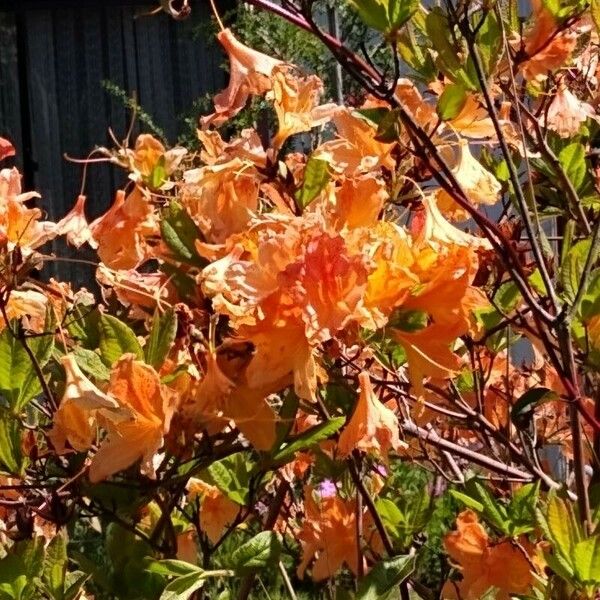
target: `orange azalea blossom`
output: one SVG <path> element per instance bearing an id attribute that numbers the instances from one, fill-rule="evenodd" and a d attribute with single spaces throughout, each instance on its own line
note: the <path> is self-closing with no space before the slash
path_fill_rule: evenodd
<path id="1" fill-rule="evenodd" d="M 311 575 L 313 580 L 320 581 L 333 576 L 345 565 L 357 576 L 358 570 L 358 544 L 356 526 L 356 503 L 352 500 L 344 500 L 338 496 L 326 497 L 316 501 L 311 487 L 307 486 L 304 491 L 304 514 L 301 527 L 297 534 L 302 550 L 302 559 L 297 569 L 298 578 L 304 577 L 305 572 L 313 560 Z"/>
<path id="2" fill-rule="evenodd" d="M 488 115 L 487 111 L 482 105 L 479 98 L 474 94 L 468 94 L 464 105 L 459 114 L 448 122 L 452 129 L 457 132 L 462 136 L 475 139 L 486 138 L 495 138 L 496 134 L 492 119 Z"/>
<path id="3" fill-rule="evenodd" d="M 96 418 L 97 412 L 101 409 L 117 409 L 119 405 L 117 401 L 103 392 L 85 376 L 78 365 L 75 357 L 71 353 L 61 357 L 61 363 L 66 374 L 65 389 L 60 405 L 53 418 L 53 427 L 49 436 L 56 451 L 60 454 L 67 451 L 66 445 L 67 441 L 74 450 L 81 452 L 87 451 L 95 441 L 97 433 Z"/>
<path id="4" fill-rule="evenodd" d="M 392 449 L 397 451 L 401 448 L 407 446 L 399 439 L 399 425 L 397 417 L 392 410 L 381 403 L 374 391 L 371 382 L 369 373 L 364 371 L 359 374 L 359 394 L 353 414 L 339 437 L 338 450 L 341 456 L 348 456 L 356 449 L 369 453 L 373 452 L 387 461 L 388 452 Z"/>
<path id="5" fill-rule="evenodd" d="M 336 174 L 349 176 L 376 171 L 382 167 L 392 171 L 396 163 L 390 153 L 396 144 L 390 143 L 385 143 L 375 140 L 376 130 L 368 121 L 346 108 L 339 108 L 331 118 L 337 130 L 338 138 L 320 145 L 313 153 L 313 157 L 327 161 Z"/>
<path id="6" fill-rule="evenodd" d="M 466 141 L 461 140 L 458 149 L 458 158 L 452 170 L 456 178 L 459 182 L 467 197 L 474 207 L 481 205 L 494 205 L 498 201 L 501 188 L 501 183 L 474 158 Z M 454 220 L 464 220 L 469 216 L 466 210 L 457 204 L 448 192 L 441 188 L 436 193 L 437 206 L 443 214 Z"/>
<path id="7" fill-rule="evenodd" d="M 216 433 L 232 421 L 257 449 L 266 450 L 271 448 L 275 440 L 275 428 L 276 416 L 265 398 L 274 390 L 259 387 L 253 388 L 247 384 L 247 370 L 254 354 L 254 344 L 244 341 L 232 340 L 221 345 L 213 352 L 208 352 L 206 356 L 206 371 L 203 378 L 192 387 L 182 404 L 177 420 L 181 425 L 188 436 L 197 431 L 206 431 L 210 434 Z"/>
<path id="8" fill-rule="evenodd" d="M 109 267 L 115 269 L 131 269 L 140 265 L 145 259 L 150 257 L 151 253 L 145 242 L 146 237 L 155 234 L 158 230 L 158 222 L 154 209 L 142 192 L 140 188 L 136 187 L 128 196 L 123 190 L 118 191 L 113 204 L 106 213 L 91 223 L 90 228 L 94 239 L 98 245 L 97 252 L 102 262 Z"/>
<path id="9" fill-rule="evenodd" d="M 525 34 L 521 42 L 525 53 L 528 59 L 519 66 L 526 80 L 544 80 L 549 72 L 561 67 L 568 62 L 577 43 L 577 34 L 573 28 L 559 31 L 559 26 L 550 11 L 546 8 L 541 0 L 532 0 L 533 14 L 531 20 L 532 25 Z"/>
<path id="10" fill-rule="evenodd" d="M 236 519 L 241 509 L 241 507 L 230 499 L 216 487 L 196 478 L 191 478 L 188 482 L 187 486 L 188 494 L 188 499 L 193 500 L 196 496 L 201 496 L 201 501 L 199 518 L 202 531 L 206 534 L 211 543 L 215 544 L 221 537 L 225 531 Z"/>
<path id="11" fill-rule="evenodd" d="M 71 210 L 62 220 L 57 223 L 57 231 L 58 235 L 65 236 L 68 243 L 78 248 L 87 243 L 93 248 L 97 248 L 97 243 L 94 238 L 85 215 L 85 209 L 86 195 L 79 195 L 75 204 Z"/>
<path id="12" fill-rule="evenodd" d="M 213 244 L 222 244 L 233 234 L 243 232 L 249 226 L 251 219 L 258 210 L 258 202 L 260 178 L 256 169 L 252 163 L 238 158 L 234 158 L 227 162 L 207 166 L 184 172 L 184 182 L 181 186 L 181 201 L 203 234 L 206 241 Z"/>
<path id="13" fill-rule="evenodd" d="M 161 311 L 174 304 L 176 300 L 175 290 L 167 275 L 161 272 L 151 273 L 145 273 L 134 270 L 111 270 L 101 263 L 96 272 L 96 279 L 103 287 L 104 296 L 108 297 L 113 292 L 123 305 L 130 308 L 132 317 L 145 318 L 158 307 Z"/>
<path id="14" fill-rule="evenodd" d="M 125 354 L 113 367 L 107 392 L 118 404 L 118 410 L 103 410 L 97 414 L 107 434 L 92 460 L 89 476 L 92 482 L 100 481 L 119 471 L 125 469 L 141 459 L 141 471 L 150 477 L 155 477 L 154 457 L 163 445 L 163 436 L 168 432 L 172 415 L 177 405 L 178 398 L 175 392 L 160 382 L 160 378 L 153 368 L 138 360 L 131 354 Z"/>
<path id="15" fill-rule="evenodd" d="M 17 168 L 0 170 L 0 239 L 8 242 L 10 248 L 18 245 L 23 253 L 27 254 L 57 236 L 56 223 L 39 221 L 43 212 L 37 208 L 28 208 L 25 203 L 30 200 L 41 196 L 36 192 L 22 192 L 21 183 L 21 176 Z"/>
<path id="16" fill-rule="evenodd" d="M 462 575 L 462 580 L 455 582 L 447 581 L 442 592 L 443 599 L 478 600 L 491 588 L 497 588 L 496 600 L 509 600 L 514 594 L 529 594 L 535 582 L 531 564 L 535 562 L 536 549 L 525 539 L 520 540 L 521 549 L 507 539 L 498 543 L 492 542 L 473 511 L 468 510 L 459 514 L 456 523 L 456 530 L 446 535 L 444 545 L 449 556 L 458 566 Z M 528 555 L 527 559 L 523 554 L 524 550 Z"/>
<path id="17" fill-rule="evenodd" d="M 47 313 L 49 305 L 49 300 L 48 295 L 38 291 L 30 289 L 31 290 L 15 290 L 11 291 L 5 309 L 5 313 L 9 320 L 18 319 L 25 317 L 27 318 L 27 329 L 37 333 L 43 332 Z M 2 315 L 0 319 L 0 329 L 4 329 L 6 324 Z"/>
<path id="18" fill-rule="evenodd" d="M 318 107 L 318 101 L 323 89 L 322 81 L 317 77 L 313 75 L 302 78 L 294 75 L 290 66 L 286 65 L 279 65 L 273 70 L 272 79 L 272 90 L 267 94 L 267 98 L 273 101 L 279 124 L 279 129 L 272 143 L 273 152 L 276 154 L 288 137 L 294 134 L 309 131 L 314 127 L 326 123 L 337 108 L 336 104 L 329 104 Z"/>
<path id="19" fill-rule="evenodd" d="M 5 159 L 9 157 L 15 156 L 16 152 L 14 147 L 10 141 L 4 138 L 0 138 L 0 161 Z"/>
<path id="20" fill-rule="evenodd" d="M 198 130 L 197 135 L 203 147 L 200 154 L 201 161 L 208 165 L 212 165 L 216 163 L 226 163 L 235 158 L 241 159 L 244 163 L 251 163 L 260 168 L 266 168 L 266 154 L 259 136 L 254 129 L 245 129 L 241 131 L 240 136 L 229 141 L 225 142 L 217 131 L 211 130 Z"/>
<path id="21" fill-rule="evenodd" d="M 359 253 L 353 253 L 339 233 L 323 231 L 318 214 L 304 218 L 265 217 L 249 232 L 229 255 L 204 269 L 202 285 L 206 294 L 212 296 L 215 309 L 229 316 L 239 335 L 255 343 L 256 357 L 249 365 L 247 376 L 249 386 L 256 389 L 283 379 L 293 373 L 297 392 L 303 397 L 312 397 L 316 383 L 313 349 L 318 343 L 328 339 L 356 316 L 360 316 L 359 306 L 367 284 L 369 261 Z M 256 368 L 264 363 L 263 351 L 275 360 L 262 372 Z"/>
<path id="22" fill-rule="evenodd" d="M 130 180 L 137 182 L 150 181 L 157 167 L 161 166 L 164 171 L 164 176 L 167 177 L 175 171 L 187 153 L 185 148 L 177 147 L 167 150 L 162 143 L 150 134 L 140 134 L 136 140 L 135 149 L 125 148 L 118 153 L 114 161 L 122 165 L 130 171 Z M 161 183 L 161 189 L 166 183 L 159 181 L 153 184 Z"/>
<path id="23" fill-rule="evenodd" d="M 558 89 L 549 105 L 545 110 L 543 119 L 546 127 L 558 133 L 560 137 L 566 138 L 576 135 L 579 131 L 583 123 L 589 118 L 597 118 L 596 112 L 590 104 L 581 101 L 567 88 L 565 83 L 561 82 Z"/>
<path id="24" fill-rule="evenodd" d="M 274 68 L 283 62 L 249 48 L 236 39 L 228 28 L 218 33 L 217 37 L 228 55 L 230 66 L 230 77 L 229 86 L 214 97 L 215 109 L 214 113 L 201 119 L 203 129 L 211 125 L 218 126 L 234 116 L 243 109 L 251 95 L 261 95 L 268 91 L 272 88 L 271 76 Z"/>

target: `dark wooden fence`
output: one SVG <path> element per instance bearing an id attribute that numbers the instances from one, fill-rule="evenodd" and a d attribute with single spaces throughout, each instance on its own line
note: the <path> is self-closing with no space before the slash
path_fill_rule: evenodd
<path id="1" fill-rule="evenodd" d="M 83 158 L 97 145 L 109 145 L 108 130 L 109 126 L 121 140 L 127 131 L 130 115 L 122 101 L 107 93 L 101 82 L 109 81 L 131 94 L 135 92 L 139 102 L 171 141 L 175 141 L 183 129 L 182 116 L 189 112 L 195 100 L 222 87 L 226 78 L 221 68 L 223 57 L 218 48 L 202 34 L 202 23 L 206 24 L 208 17 L 208 3 L 201 0 L 194 2 L 192 19 L 178 23 L 164 14 L 153 17 L 135 17 L 159 5 L 131 0 L 49 0 L 45 1 L 17 0 L 10 2 L 0 0 L 0 135 L 13 141 L 18 151 L 17 165 L 23 170 L 26 186 L 43 194 L 42 204 L 52 219 L 59 218 L 68 211 L 81 187 L 82 168 L 63 159 L 63 153 Z M 101 213 L 111 202 L 113 192 L 122 180 L 122 175 L 105 165 L 89 168 L 86 189 L 92 216 Z M 224 11 L 227 0 L 219 3 Z"/>

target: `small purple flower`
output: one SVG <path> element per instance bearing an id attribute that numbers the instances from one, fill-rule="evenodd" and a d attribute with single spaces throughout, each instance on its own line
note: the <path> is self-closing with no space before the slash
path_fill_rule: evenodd
<path id="1" fill-rule="evenodd" d="M 388 473 L 388 472 L 385 466 L 380 464 L 375 466 L 375 471 L 380 475 L 383 477 L 387 477 Z"/>
<path id="2" fill-rule="evenodd" d="M 337 493 L 337 489 L 336 485 L 333 481 L 329 479 L 325 479 L 319 484 L 318 489 L 319 493 L 322 498 L 327 498 L 335 496 Z"/>
<path id="3" fill-rule="evenodd" d="M 265 503 L 261 502 L 263 501 L 258 501 L 255 505 L 255 509 L 258 513 L 259 515 L 263 516 L 268 512 L 268 508 Z"/>

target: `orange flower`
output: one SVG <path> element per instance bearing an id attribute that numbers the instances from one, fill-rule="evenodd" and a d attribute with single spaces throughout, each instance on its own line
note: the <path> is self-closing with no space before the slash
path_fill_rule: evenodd
<path id="1" fill-rule="evenodd" d="M 116 269 L 130 269 L 139 266 L 150 254 L 145 242 L 145 237 L 156 232 L 158 227 L 154 210 L 137 186 L 127 197 L 124 191 L 118 190 L 113 204 L 106 213 L 91 223 L 90 228 L 94 239 L 98 245 L 98 256 L 108 267 Z"/>
<path id="2" fill-rule="evenodd" d="M 456 178 L 459 182 L 467 197 L 474 207 L 481 205 L 494 205 L 498 201 L 501 185 L 496 178 L 479 163 L 473 156 L 466 141 L 462 140 L 459 145 L 459 155 L 456 163 L 452 170 Z M 454 220 L 462 220 L 469 216 L 467 212 L 457 204 L 448 192 L 441 188 L 437 192 L 436 197 L 437 205 L 443 214 Z"/>
<path id="3" fill-rule="evenodd" d="M 445 537 L 444 546 L 451 559 L 458 564 L 463 578 L 458 582 L 447 582 L 442 593 L 446 599 L 478 600 L 491 588 L 497 588 L 496 600 L 510 600 L 511 596 L 517 594 L 526 594 L 531 591 L 534 581 L 530 563 L 521 550 L 508 539 L 495 544 L 490 541 L 487 533 L 478 521 L 478 516 L 468 509 L 458 515 L 456 524 L 457 529 Z M 521 545 L 528 554 L 534 551 L 524 539 Z"/>
<path id="4" fill-rule="evenodd" d="M 217 37 L 227 53 L 230 63 L 230 80 L 227 88 L 214 97 L 215 109 L 214 113 L 201 119 L 203 128 L 213 125 L 218 126 L 237 114 L 245 106 L 248 99 L 251 95 L 261 95 L 270 90 L 272 86 L 271 77 L 274 68 L 282 63 L 278 60 L 249 48 L 238 41 L 228 28 L 218 33 Z"/>
<path id="5" fill-rule="evenodd" d="M 221 245 L 233 234 L 242 232 L 247 228 L 253 215 L 257 212 L 260 179 L 257 171 L 253 164 L 238 158 L 234 158 L 228 162 L 204 167 L 184 173 L 184 182 L 181 188 L 181 199 L 193 220 L 197 223 L 207 242 Z"/>
<path id="6" fill-rule="evenodd" d="M 114 411 L 103 410 L 100 414 L 108 435 L 91 461 L 89 478 L 93 482 L 100 481 L 130 466 L 141 459 L 141 471 L 150 477 L 154 476 L 154 457 L 163 444 L 163 435 L 168 432 L 171 418 L 177 402 L 177 394 L 160 382 L 159 376 L 153 368 L 135 359 L 133 354 L 125 354 L 113 367 L 108 392 L 118 403 L 118 410 Z"/>
<path id="7" fill-rule="evenodd" d="M 320 79 L 313 75 L 301 78 L 294 75 L 290 66 L 282 65 L 274 68 L 272 76 L 272 90 L 267 97 L 273 100 L 279 123 L 279 130 L 272 142 L 273 150 L 276 154 L 287 138 L 294 134 L 309 131 L 314 127 L 326 123 L 338 106 L 334 104 L 318 106 L 318 101 L 323 89 L 323 85 Z"/>
<path id="8" fill-rule="evenodd" d="M 55 224 L 51 222 L 41 222 L 42 211 L 37 208 L 28 208 L 25 203 L 32 199 L 41 197 L 37 192 L 30 192 L 22 193 L 21 184 L 21 176 L 17 168 L 0 170 L 0 239 L 6 239 L 11 247 L 17 245 L 21 248 L 23 253 L 27 254 L 55 237 L 57 233 Z"/>
<path id="9" fill-rule="evenodd" d="M 240 512 L 241 507 L 231 500 L 216 487 L 196 478 L 191 478 L 187 483 L 188 498 L 192 499 L 197 496 L 201 496 L 201 501 L 199 518 L 202 531 L 206 534 L 209 540 L 214 544 L 219 541 L 226 528 L 232 524 Z"/>
<path id="10" fill-rule="evenodd" d="M 597 118 L 596 113 L 591 105 L 580 100 L 561 82 L 551 102 L 545 111 L 544 115 L 545 125 L 550 129 L 557 132 L 560 137 L 566 138 L 576 135 L 587 118 Z"/>
<path id="11" fill-rule="evenodd" d="M 522 41 L 525 53 L 528 58 L 520 67 L 524 77 L 528 80 L 544 80 L 547 76 L 548 72 L 556 69 L 566 64 L 577 44 L 577 34 L 572 28 L 558 32 L 559 27 L 550 11 L 546 9 L 542 0 L 532 0 L 533 13 L 531 18 L 532 26 L 525 34 Z"/>
<path id="12" fill-rule="evenodd" d="M 391 409 L 382 404 L 374 392 L 370 379 L 369 373 L 364 371 L 359 374 L 360 393 L 352 416 L 339 437 L 338 450 L 341 456 L 348 456 L 355 449 L 370 453 L 374 452 L 387 460 L 387 456 L 390 449 L 399 450 L 404 444 L 399 438 L 399 424 L 396 416 Z"/>
<path id="13" fill-rule="evenodd" d="M 60 359 L 66 375 L 65 390 L 60 405 L 53 418 L 53 427 L 49 435 L 55 449 L 60 454 L 66 452 L 66 441 L 77 451 L 82 452 L 89 450 L 96 437 L 97 429 L 95 425 L 97 412 L 101 409 L 118 409 L 118 403 L 94 385 L 82 372 L 72 354 L 67 354 Z"/>
<path id="14" fill-rule="evenodd" d="M 314 157 L 327 161 L 335 172 L 349 176 L 374 171 L 382 167 L 392 170 L 396 162 L 390 154 L 394 144 L 380 142 L 375 140 L 376 132 L 375 128 L 363 118 L 356 116 L 347 108 L 339 108 L 332 118 L 338 133 L 338 138 L 320 145 L 313 154 Z"/>
<path id="15" fill-rule="evenodd" d="M 85 216 L 85 208 L 86 196 L 80 194 L 77 199 L 76 203 L 69 213 L 60 221 L 56 225 L 58 235 L 66 236 L 67 242 L 79 249 L 83 244 L 87 243 L 93 248 L 97 248 L 97 243 L 94 239 L 92 233 Z"/>
<path id="16" fill-rule="evenodd" d="M 0 137 L 0 161 L 6 158 L 10 157 L 15 156 L 15 149 L 9 140 Z"/>
<path id="17" fill-rule="evenodd" d="M 302 578 L 306 570 L 313 560 L 312 571 L 312 580 L 319 581 L 333 576 L 343 565 L 347 565 L 354 574 L 358 574 L 358 551 L 356 525 L 356 503 L 349 500 L 344 500 L 337 496 L 322 498 L 317 502 L 313 496 L 312 488 L 307 486 L 304 492 L 304 516 L 301 530 L 296 534 L 302 549 L 302 559 L 297 569 L 298 577 Z"/>

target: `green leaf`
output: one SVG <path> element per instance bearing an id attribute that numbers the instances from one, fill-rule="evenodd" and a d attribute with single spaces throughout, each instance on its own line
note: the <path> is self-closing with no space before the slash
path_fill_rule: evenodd
<path id="1" fill-rule="evenodd" d="M 449 490 L 450 495 L 469 508 L 479 513 L 482 513 L 484 509 L 484 505 L 480 502 L 474 498 L 455 489 Z"/>
<path id="2" fill-rule="evenodd" d="M 482 514 L 487 521 L 503 534 L 508 535 L 510 530 L 510 523 L 506 509 L 494 497 L 487 488 L 482 485 L 478 480 L 472 479 L 467 482 L 466 488 L 471 491 L 471 495 L 477 498 L 483 506 Z"/>
<path id="3" fill-rule="evenodd" d="M 572 566 L 566 561 L 562 555 L 556 554 L 544 553 L 545 560 L 554 573 L 563 579 L 568 582 L 572 581 L 574 574 Z"/>
<path id="4" fill-rule="evenodd" d="M 165 166 L 165 158 L 163 154 L 159 160 L 152 171 L 152 172 L 148 178 L 146 178 L 146 182 L 150 188 L 155 189 L 159 189 L 163 184 L 167 178 L 167 174 Z"/>
<path id="5" fill-rule="evenodd" d="M 36 598 L 35 581 L 42 573 L 44 554 L 44 540 L 40 536 L 31 540 L 16 542 L 5 557 L 0 562 L 0 597 L 18 600 L 32 600 Z"/>
<path id="6" fill-rule="evenodd" d="M 393 38 L 400 28 L 408 21 L 418 8 L 419 4 L 418 0 L 348 0 L 366 25 L 381 32 L 389 38 Z"/>
<path id="7" fill-rule="evenodd" d="M 241 546 L 233 551 L 230 560 L 231 565 L 238 573 L 243 574 L 253 570 L 267 567 L 276 563 L 279 559 L 282 547 L 280 536 L 276 533 L 272 531 L 263 531 Z"/>
<path id="8" fill-rule="evenodd" d="M 356 112 L 359 116 L 364 118 L 372 124 L 378 126 L 382 121 L 391 111 L 391 109 L 384 107 L 376 107 L 370 108 L 358 109 Z"/>
<path id="9" fill-rule="evenodd" d="M 429 317 L 427 313 L 420 310 L 398 309 L 390 315 L 389 327 L 412 333 L 422 330 L 428 325 Z"/>
<path id="10" fill-rule="evenodd" d="M 64 533 L 59 533 L 52 539 L 45 552 L 42 580 L 45 588 L 54 600 L 63 600 L 65 596 L 65 585 L 68 563 L 66 539 Z"/>
<path id="11" fill-rule="evenodd" d="M 77 600 L 80 598 L 83 586 L 90 577 L 89 575 L 81 571 L 73 571 L 66 574 L 65 583 L 66 588 L 64 594 L 64 600 Z"/>
<path id="12" fill-rule="evenodd" d="M 585 149 L 584 145 L 578 142 L 573 142 L 561 150 L 558 157 L 560 163 L 568 177 L 571 181 L 576 190 L 580 189 L 584 183 L 587 167 L 585 160 Z"/>
<path id="13" fill-rule="evenodd" d="M 25 467 L 25 460 L 22 452 L 21 441 L 22 427 L 18 418 L 3 408 L 0 412 L 0 469 L 5 472 L 18 476 L 22 475 Z"/>
<path id="14" fill-rule="evenodd" d="M 398 109 L 394 109 L 387 112 L 383 117 L 378 124 L 377 131 L 374 139 L 383 143 L 391 143 L 395 142 L 399 139 L 401 130 L 401 123 Z"/>
<path id="15" fill-rule="evenodd" d="M 547 525 L 555 551 L 558 551 L 566 560 L 570 564 L 572 564 L 572 554 L 576 542 L 575 537 L 575 533 L 572 528 L 572 519 L 566 504 L 564 500 L 560 498 L 555 494 L 550 494 L 545 516 Z"/>
<path id="16" fill-rule="evenodd" d="M 565 257 L 562 263 L 560 273 L 560 280 L 565 298 L 571 303 L 575 300 L 580 283 L 587 257 L 591 247 L 591 239 L 584 239 L 573 245 Z"/>
<path id="17" fill-rule="evenodd" d="M 467 100 L 467 96 L 465 88 L 460 84 L 451 84 L 446 87 L 439 98 L 437 105 L 437 111 L 438 115 L 443 121 L 447 121 L 456 118 L 465 105 Z"/>
<path id="18" fill-rule="evenodd" d="M 377 563 L 369 573 L 360 581 L 356 597 L 357 600 L 379 600 L 409 577 L 414 570 L 415 566 L 415 556 L 403 555 L 383 560 Z"/>
<path id="19" fill-rule="evenodd" d="M 80 302 L 75 304 L 65 319 L 66 328 L 72 338 L 76 341 L 80 342 L 84 348 L 92 350 L 98 348 L 100 336 L 98 322 L 99 324 L 100 313 L 98 309 L 93 305 Z"/>
<path id="20" fill-rule="evenodd" d="M 243 505 L 247 502 L 248 498 L 251 476 L 252 478 L 256 464 L 249 453 L 245 452 L 239 452 L 233 455 L 212 463 L 203 474 L 202 478 L 208 482 L 216 486 L 234 502 L 238 504 Z"/>
<path id="21" fill-rule="evenodd" d="M 505 283 L 500 286 L 494 296 L 494 304 L 498 306 L 505 314 L 511 313 L 517 306 L 521 297 L 520 291 L 514 282 L 510 281 Z"/>
<path id="22" fill-rule="evenodd" d="M 535 409 L 539 405 L 549 401 L 555 400 L 557 397 L 556 393 L 548 388 L 542 387 L 530 389 L 520 396 L 511 409 L 511 419 L 517 428 L 524 430 L 528 428 L 531 423 Z"/>
<path id="23" fill-rule="evenodd" d="M 478 90 L 478 85 L 472 79 L 465 69 L 459 58 L 461 54 L 455 45 L 454 37 L 450 29 L 448 19 L 440 7 L 433 7 L 427 15 L 425 24 L 427 36 L 437 54 L 436 59 L 436 63 L 439 69 L 451 80 L 455 83 L 461 83 L 466 89 L 473 90 Z"/>
<path id="24" fill-rule="evenodd" d="M 327 161 L 320 159 L 309 157 L 305 168 L 303 184 L 295 193 L 295 199 L 299 208 L 304 209 L 320 194 L 330 180 L 329 170 Z"/>
<path id="25" fill-rule="evenodd" d="M 158 369 L 163 363 L 175 339 L 177 328 L 177 316 L 173 308 L 169 308 L 161 315 L 157 312 L 154 316 L 151 331 L 145 349 L 145 357 L 147 363 Z"/>
<path id="26" fill-rule="evenodd" d="M 509 514 L 512 521 L 520 524 L 525 523 L 529 524 L 533 527 L 535 523 L 535 512 L 539 498 L 540 482 L 538 481 L 534 483 L 525 484 L 514 493 L 511 499 L 508 509 Z"/>
<path id="27" fill-rule="evenodd" d="M 297 452 L 305 450 L 318 443 L 327 439 L 341 428 L 345 422 L 345 417 L 337 417 L 324 422 L 312 427 L 294 438 L 285 446 L 272 455 L 273 464 L 284 464 L 292 460 Z"/>
<path id="28" fill-rule="evenodd" d="M 101 381 L 107 381 L 110 377 L 110 371 L 102 361 L 101 356 L 96 352 L 76 345 L 72 350 L 76 362 L 83 372 Z"/>
<path id="29" fill-rule="evenodd" d="M 579 542 L 575 545 L 573 553 L 573 563 L 576 576 L 582 582 L 596 582 L 600 583 L 600 536 L 595 536 Z"/>
<path id="30" fill-rule="evenodd" d="M 485 72 L 490 77 L 493 73 L 496 66 L 502 57 L 503 51 L 503 46 L 502 29 L 499 24 L 494 11 L 488 11 L 480 28 L 477 37 L 477 44 Z"/>
<path id="31" fill-rule="evenodd" d="M 140 344 L 131 328 L 114 316 L 103 314 L 100 319 L 100 344 L 99 346 L 102 359 L 106 365 L 110 367 L 125 354 L 132 353 L 140 360 L 144 360 L 144 354 Z"/>
<path id="32" fill-rule="evenodd" d="M 586 321 L 596 315 L 600 314 L 600 269 L 596 269 L 590 273 L 589 281 L 580 305 L 580 312 L 582 319 Z"/>
<path id="33" fill-rule="evenodd" d="M 194 572 L 178 577 L 172 581 L 165 587 L 163 592 L 160 597 L 160 600 L 186 600 L 190 598 L 192 594 L 203 586 L 206 580 L 203 573 L 198 573 Z"/>
<path id="34" fill-rule="evenodd" d="M 195 242 L 203 239 L 202 234 L 184 207 L 175 201 L 171 201 L 163 213 L 160 225 L 161 234 L 164 241 L 177 260 L 202 268 L 207 264 L 205 260 L 197 254 Z"/>
<path id="35" fill-rule="evenodd" d="M 204 571 L 199 567 L 181 560 L 168 559 L 157 561 L 151 561 L 148 565 L 146 570 L 163 576 L 173 576 L 178 577 L 191 574 L 202 574 Z"/>
<path id="36" fill-rule="evenodd" d="M 44 367 L 50 358 L 54 344 L 54 333 L 27 338 L 17 322 L 13 320 L 0 334 L 0 391 L 6 398 L 15 413 L 21 411 L 27 403 L 42 391 L 41 384 L 30 357 L 24 346 L 26 344 L 40 368 Z M 48 316 L 45 324 L 48 325 L 47 331 L 53 331 L 53 324 Z M 25 336 L 22 340 L 20 336 Z"/>
<path id="37" fill-rule="evenodd" d="M 592 19 L 597 31 L 600 32 L 600 0 L 591 0 L 590 8 L 591 12 Z"/>

